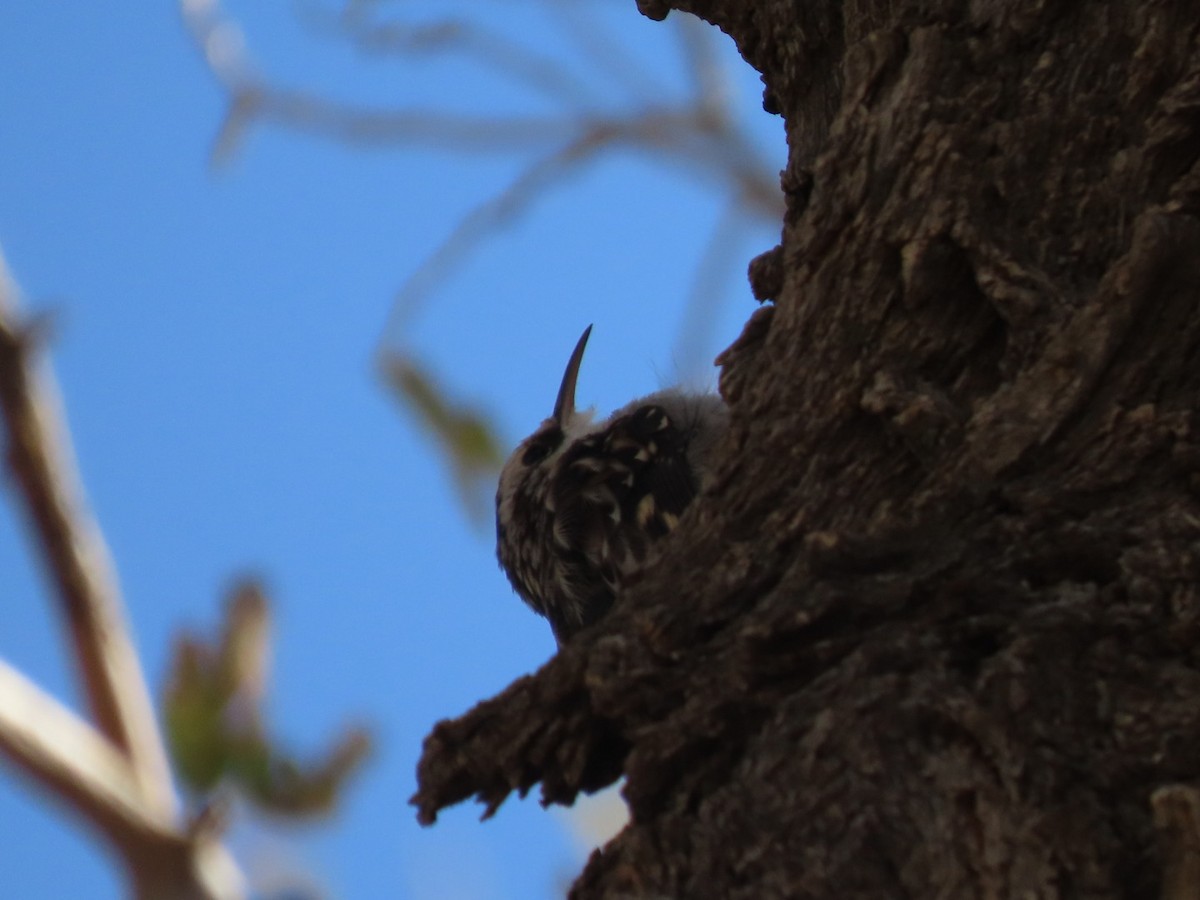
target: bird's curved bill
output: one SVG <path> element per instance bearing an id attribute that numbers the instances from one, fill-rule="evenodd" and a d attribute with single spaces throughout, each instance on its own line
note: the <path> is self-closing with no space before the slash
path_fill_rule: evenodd
<path id="1" fill-rule="evenodd" d="M 573 414 L 575 410 L 574 402 L 577 379 L 585 348 L 593 325 L 589 325 L 583 332 L 575 347 L 565 370 L 553 411 L 552 418 L 562 426 Z"/>

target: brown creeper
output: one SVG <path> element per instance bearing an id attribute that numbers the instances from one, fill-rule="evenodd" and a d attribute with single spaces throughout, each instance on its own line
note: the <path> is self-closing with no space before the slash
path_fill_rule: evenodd
<path id="1" fill-rule="evenodd" d="M 548 619 L 559 645 L 608 611 L 619 588 L 633 575 L 655 562 L 660 540 L 672 530 L 711 472 L 716 444 L 727 423 L 727 412 L 719 396 L 666 390 L 632 401 L 601 422 L 593 422 L 591 410 L 577 412 L 573 403 L 578 374 L 591 325 L 582 334 L 567 365 L 552 414 L 513 453 L 502 469 L 497 494 L 497 556 L 516 592 L 537 612 Z"/>

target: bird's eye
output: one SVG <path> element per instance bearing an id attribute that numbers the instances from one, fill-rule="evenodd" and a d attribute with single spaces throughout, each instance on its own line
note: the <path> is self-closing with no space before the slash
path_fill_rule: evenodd
<path id="1" fill-rule="evenodd" d="M 542 460 L 548 455 L 550 448 L 546 443 L 539 441 L 534 441 L 526 450 L 522 458 L 522 464 L 526 466 L 534 465 Z"/>

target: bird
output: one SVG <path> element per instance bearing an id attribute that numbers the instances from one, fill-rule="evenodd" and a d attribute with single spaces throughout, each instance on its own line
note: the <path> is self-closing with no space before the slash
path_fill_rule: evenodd
<path id="1" fill-rule="evenodd" d="M 720 440 L 728 425 L 728 411 L 719 395 L 669 388 L 634 400 L 598 421 L 591 410 L 575 410 L 575 392 L 581 363 L 592 328 L 590 324 L 582 333 L 568 361 L 551 415 L 517 446 L 501 470 L 496 497 L 497 558 L 516 593 L 550 625 L 559 646 L 606 614 L 622 587 L 657 561 L 664 538 L 676 527 L 683 512 L 711 480 Z"/>

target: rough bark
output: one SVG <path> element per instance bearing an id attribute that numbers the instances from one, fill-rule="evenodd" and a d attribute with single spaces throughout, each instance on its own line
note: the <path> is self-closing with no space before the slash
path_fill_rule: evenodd
<path id="1" fill-rule="evenodd" d="M 1159 842 L 1150 796 L 1167 816 L 1181 784 L 1200 777 L 1200 420 L 1200 7 L 1191 0 L 860 0 L 641 0 L 647 16 L 689 9 L 724 29 L 764 77 L 766 106 L 784 115 L 790 147 L 781 182 L 789 203 L 780 246 L 751 265 L 754 293 L 770 300 L 724 357 L 721 387 L 734 418 L 718 485 L 689 512 L 664 563 L 620 599 L 612 615 L 534 674 L 457 720 L 440 723 L 427 741 L 416 801 L 423 819 L 474 793 L 491 808 L 540 782 L 545 802 L 566 803 L 623 775 L 633 823 L 588 862 L 572 897 L 1147 897 L 1199 888 Z"/>

